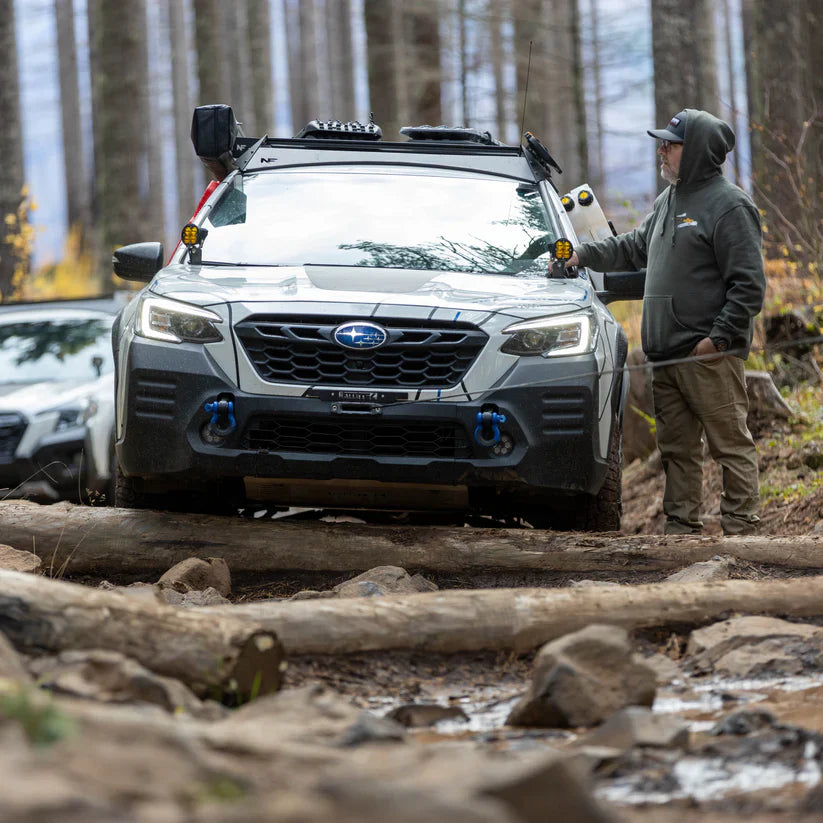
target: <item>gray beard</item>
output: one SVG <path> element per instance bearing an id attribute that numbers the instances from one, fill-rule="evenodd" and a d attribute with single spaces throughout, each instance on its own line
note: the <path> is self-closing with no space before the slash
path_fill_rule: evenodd
<path id="1" fill-rule="evenodd" d="M 660 172 L 661 177 L 669 184 L 676 184 L 678 177 L 670 169 L 667 165 L 661 163 Z"/>

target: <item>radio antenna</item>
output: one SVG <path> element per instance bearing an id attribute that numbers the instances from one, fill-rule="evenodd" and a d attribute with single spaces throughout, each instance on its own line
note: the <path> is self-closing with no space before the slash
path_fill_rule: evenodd
<path id="1" fill-rule="evenodd" d="M 523 106 L 520 131 L 519 144 L 523 134 L 526 114 L 526 107 L 530 74 L 530 70 L 533 42 L 530 39 L 527 64 L 527 68 L 524 93 Z M 521 154 L 522 152 L 522 143 L 521 145 Z"/>

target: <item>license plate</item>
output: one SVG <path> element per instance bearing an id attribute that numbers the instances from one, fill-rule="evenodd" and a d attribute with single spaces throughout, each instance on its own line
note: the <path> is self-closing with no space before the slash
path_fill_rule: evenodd
<path id="1" fill-rule="evenodd" d="M 356 402 L 382 404 L 387 404 L 409 400 L 409 393 L 371 391 L 365 390 L 314 390 L 306 396 L 332 402 Z"/>

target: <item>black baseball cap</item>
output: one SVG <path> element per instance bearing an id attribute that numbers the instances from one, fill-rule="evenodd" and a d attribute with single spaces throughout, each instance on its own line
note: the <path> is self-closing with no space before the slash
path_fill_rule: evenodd
<path id="1" fill-rule="evenodd" d="M 654 130 L 648 130 L 647 132 L 651 137 L 676 143 L 680 143 L 684 142 L 687 113 L 685 110 L 673 116 L 665 128 Z"/>

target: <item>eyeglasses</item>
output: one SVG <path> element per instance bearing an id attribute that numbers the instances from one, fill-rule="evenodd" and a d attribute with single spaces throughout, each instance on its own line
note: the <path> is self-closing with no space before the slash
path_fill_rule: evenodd
<path id="1" fill-rule="evenodd" d="M 662 140 L 660 146 L 661 150 L 665 151 L 669 151 L 673 146 L 681 146 L 682 143 L 666 140 Z"/>

